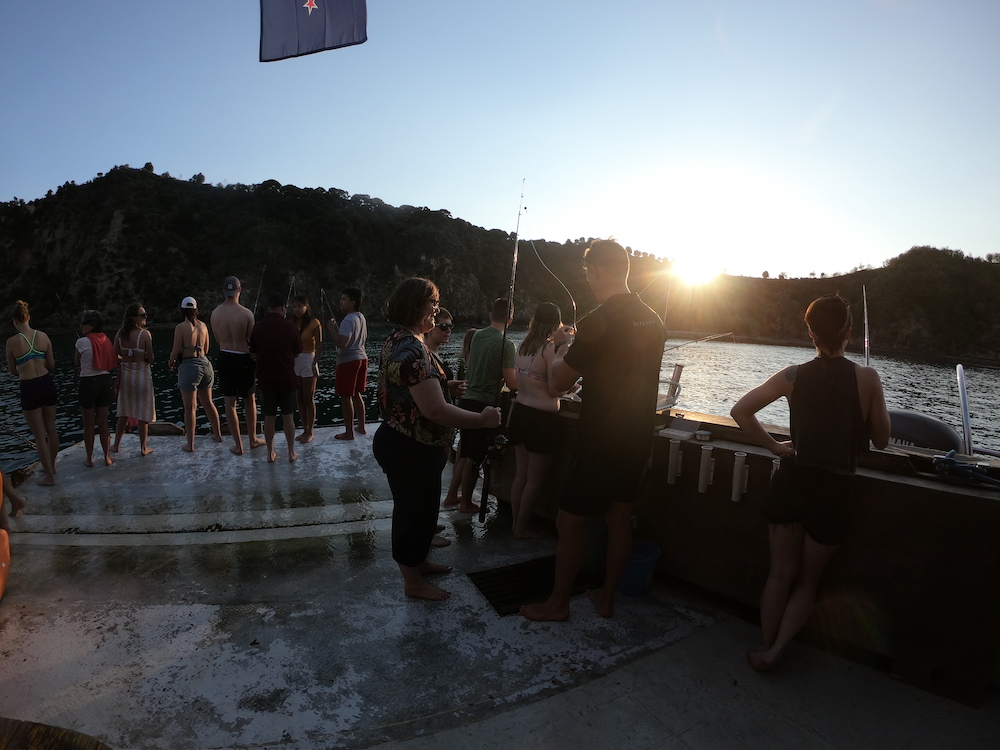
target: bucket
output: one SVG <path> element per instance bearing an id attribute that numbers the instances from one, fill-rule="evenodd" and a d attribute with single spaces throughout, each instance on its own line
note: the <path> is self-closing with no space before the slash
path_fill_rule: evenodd
<path id="1" fill-rule="evenodd" d="M 628 596 L 643 596 L 647 594 L 651 585 L 654 572 L 661 553 L 660 547 L 653 542 L 637 540 L 633 544 L 633 552 L 617 588 L 618 593 Z"/>

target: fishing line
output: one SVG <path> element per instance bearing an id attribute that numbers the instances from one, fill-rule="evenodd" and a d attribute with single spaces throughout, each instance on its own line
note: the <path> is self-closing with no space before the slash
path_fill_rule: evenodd
<path id="1" fill-rule="evenodd" d="M 25 443 L 33 450 L 37 450 L 36 443 L 25 438 L 18 433 L 4 421 L 0 420 L 0 429 L 10 435 Z"/>
<path id="2" fill-rule="evenodd" d="M 576 327 L 578 310 L 576 301 L 569 289 L 557 274 L 555 274 L 542 258 L 533 241 L 529 239 L 529 243 L 537 259 L 544 269 L 553 277 L 566 293 L 570 300 L 572 307 L 572 316 L 574 330 Z M 526 216 L 527 210 L 526 205 L 523 209 Z"/>

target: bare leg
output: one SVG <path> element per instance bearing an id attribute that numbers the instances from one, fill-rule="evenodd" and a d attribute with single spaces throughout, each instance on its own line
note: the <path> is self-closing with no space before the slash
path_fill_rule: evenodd
<path id="1" fill-rule="evenodd" d="M 111 466 L 113 462 L 110 452 L 111 443 L 110 430 L 108 419 L 109 406 L 96 407 L 96 415 L 97 428 L 106 466 Z"/>
<path id="2" fill-rule="evenodd" d="M 801 524 L 769 524 L 770 567 L 768 577 L 761 595 L 761 645 L 764 651 L 773 645 L 778 632 L 791 587 L 799 571 L 804 533 Z"/>
<path id="3" fill-rule="evenodd" d="M 544 531 L 530 528 L 534 502 L 549 471 L 554 455 L 533 453 L 525 449 L 522 444 L 516 447 L 524 450 L 524 460 L 526 464 L 525 477 L 517 513 L 514 518 L 513 537 L 521 539 L 536 539 L 545 537 Z M 520 471 L 521 453 L 517 453 L 518 471 Z M 513 489 L 512 491 L 512 506 L 513 504 Z"/>
<path id="4" fill-rule="evenodd" d="M 564 621 L 569 619 L 569 604 L 573 584 L 583 562 L 584 546 L 584 531 L 588 518 L 560 511 L 557 518 L 557 525 L 559 536 L 557 545 L 555 577 L 553 590 L 547 601 L 541 603 L 523 605 L 520 609 L 521 615 L 528 619 L 538 621 Z"/>
<path id="5" fill-rule="evenodd" d="M 53 404 L 52 406 L 43 406 L 42 411 L 44 427 L 44 441 L 47 446 L 52 475 L 57 474 L 56 457 L 60 447 L 58 433 L 56 426 L 56 408 Z"/>
<path id="6" fill-rule="evenodd" d="M 344 419 L 345 431 L 335 436 L 337 439 L 346 440 L 354 440 L 354 434 L 353 426 L 354 420 L 354 405 L 353 396 L 342 396 L 341 401 L 342 411 Z"/>
<path id="7" fill-rule="evenodd" d="M 461 456 L 461 443 L 459 443 L 456 453 L 450 484 L 445 498 L 442 504 L 444 508 L 449 509 L 456 507 L 460 504 L 460 498 L 459 491 L 461 484 L 465 460 Z"/>
<path id="8" fill-rule="evenodd" d="M 236 397 L 225 396 L 224 401 L 227 421 L 234 443 L 230 450 L 233 454 L 244 455 L 244 449 L 240 429 Z"/>
<path id="9" fill-rule="evenodd" d="M 513 519 L 512 524 L 512 531 L 515 537 L 519 529 L 519 522 L 521 514 L 521 502 L 528 475 L 528 451 L 523 444 L 515 445 L 515 476 L 512 482 L 510 493 L 510 500 Z"/>
<path id="10" fill-rule="evenodd" d="M 9 520 L 3 500 L 5 495 L 11 499 L 11 515 L 16 517 L 20 515 L 26 503 L 16 491 L 1 471 L 0 473 L 0 528 L 5 529 L 8 533 L 12 532 Z"/>
<path id="11" fill-rule="evenodd" d="M 357 421 L 355 432 L 359 434 L 366 434 L 365 419 L 365 407 L 362 394 L 357 392 L 352 398 L 353 408 Z"/>
<path id="12" fill-rule="evenodd" d="M 184 408 L 185 438 L 185 445 L 181 448 L 188 452 L 194 452 L 195 420 L 195 394 L 193 391 L 181 390 L 182 399 Z"/>
<path id="13" fill-rule="evenodd" d="M 759 671 L 767 671 L 777 664 L 787 647 L 808 620 L 812 612 L 820 579 L 828 564 L 837 549 L 837 545 L 824 545 L 815 541 L 808 534 L 802 533 L 800 561 L 798 572 L 790 591 L 773 644 L 763 651 L 749 654 L 751 666 Z"/>
<path id="14" fill-rule="evenodd" d="M 605 517 L 608 530 L 608 545 L 604 583 L 602 588 L 588 592 L 595 605 L 600 616 L 607 618 L 613 615 L 614 599 L 618 584 L 631 557 L 633 544 L 631 523 L 633 505 L 629 503 L 613 503 Z"/>
<path id="15" fill-rule="evenodd" d="M 119 416 L 116 425 L 114 442 L 112 446 L 111 451 L 116 453 L 119 452 L 121 440 L 125 431 L 128 417 L 124 416 Z"/>
<path id="16" fill-rule="evenodd" d="M 286 440 L 289 462 L 295 462 L 299 455 L 294 451 L 295 441 L 295 423 L 293 414 L 282 414 L 284 432 Z M 273 441 L 272 446 L 273 449 Z"/>
<path id="17" fill-rule="evenodd" d="M 466 459 L 462 470 L 461 499 L 458 508 L 459 512 L 466 513 L 474 513 L 479 510 L 479 506 L 472 501 L 473 496 L 477 482 L 479 478 L 479 468 L 474 461 Z"/>
<path id="18" fill-rule="evenodd" d="M 316 410 L 315 393 L 318 379 L 315 377 L 303 378 L 304 392 L 304 402 L 305 410 L 303 414 L 303 419 L 304 429 L 309 437 L 302 442 L 307 442 L 313 440 L 316 418 Z"/>
<path id="19" fill-rule="evenodd" d="M 266 446 L 268 457 L 268 462 L 272 463 L 276 461 L 276 454 L 274 450 L 275 422 L 277 416 L 265 415 L 264 420 L 264 433 Z"/>
<path id="20" fill-rule="evenodd" d="M 153 452 L 152 449 L 148 448 L 148 442 L 149 422 L 140 420 L 138 428 L 138 432 L 140 443 L 140 452 L 141 456 L 146 456 Z"/>
<path id="21" fill-rule="evenodd" d="M 51 446 L 47 439 L 45 427 L 45 417 L 42 408 L 23 412 L 25 420 L 34 438 L 44 477 L 37 482 L 43 486 L 50 486 L 55 484 L 54 473 L 54 455 L 51 450 Z"/>
<path id="22" fill-rule="evenodd" d="M 218 411 L 213 401 L 211 388 L 198 390 L 198 399 L 205 411 L 212 428 L 212 439 L 216 442 L 222 442 L 221 431 L 221 424 Z"/>
<path id="23" fill-rule="evenodd" d="M 244 404 L 246 423 L 246 431 L 249 439 L 249 443 L 251 450 L 264 445 L 266 443 L 258 437 L 257 426 L 257 407 L 255 394 L 252 390 L 249 395 L 244 400 Z"/>
<path id="24" fill-rule="evenodd" d="M 84 441 L 86 456 L 84 465 L 88 467 L 93 467 L 94 430 L 95 418 L 95 408 L 85 409 L 81 407 L 81 411 L 83 419 L 84 433 Z"/>
<path id="25" fill-rule="evenodd" d="M 407 596 L 434 601 L 442 601 L 451 596 L 450 592 L 427 582 L 423 577 L 424 574 L 429 574 L 447 572 L 446 566 L 435 566 L 425 561 L 421 566 L 414 567 L 406 566 L 397 563 L 404 580 L 404 592 Z M 443 571 L 435 568 L 445 568 Z"/>

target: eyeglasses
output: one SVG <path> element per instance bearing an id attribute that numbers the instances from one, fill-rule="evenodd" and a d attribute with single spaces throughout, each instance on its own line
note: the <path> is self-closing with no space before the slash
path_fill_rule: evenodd
<path id="1" fill-rule="evenodd" d="M 450 331 L 454 329 L 454 323 L 437 323 L 437 328 L 442 331 Z"/>

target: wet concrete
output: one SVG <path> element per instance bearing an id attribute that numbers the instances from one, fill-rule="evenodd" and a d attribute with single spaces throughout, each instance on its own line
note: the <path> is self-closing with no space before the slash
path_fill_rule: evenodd
<path id="1" fill-rule="evenodd" d="M 621 600 L 614 620 L 596 618 L 586 597 L 574 600 L 569 624 L 539 624 L 498 617 L 464 574 L 553 553 L 554 541 L 512 541 L 507 518 L 492 513 L 483 527 L 468 516 L 441 513 L 453 546 L 432 552 L 432 560 L 454 566 L 456 571 L 437 580 L 454 595 L 444 604 L 407 600 L 389 553 L 390 495 L 370 452 L 370 436 L 350 445 L 333 439 L 334 430 L 319 430 L 316 441 L 301 448 L 299 462 L 268 464 L 261 449 L 241 457 L 202 437 L 193 456 L 181 451 L 179 437 L 151 438 L 152 456 L 139 458 L 134 438 L 127 437 L 115 466 L 84 468 L 79 445 L 59 454 L 59 487 L 21 486 L 29 504 L 24 517 L 14 520 L 11 573 L 0 611 L 0 715 L 66 727 L 90 734 L 117 748 L 363 747 L 463 726 L 601 677 L 613 669 L 718 622 L 719 611 L 658 587 L 650 597 Z"/>

